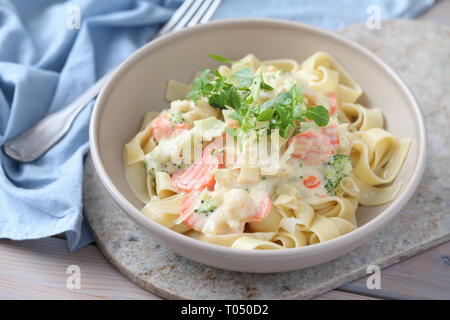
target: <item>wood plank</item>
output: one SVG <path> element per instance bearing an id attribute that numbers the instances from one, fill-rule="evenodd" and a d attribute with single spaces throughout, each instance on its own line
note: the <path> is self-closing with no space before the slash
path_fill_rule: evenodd
<path id="1" fill-rule="evenodd" d="M 450 0 L 438 0 L 435 5 L 426 12 L 419 17 L 417 18 L 420 20 L 425 20 L 450 26 Z"/>
<path id="2" fill-rule="evenodd" d="M 96 246 L 88 246 L 75 253 L 71 253 L 67 251 L 65 240 L 54 238 L 48 238 L 38 240 L 17 242 L 9 240 L 0 240 L 0 299 L 160 299 L 160 298 L 140 288 L 124 277 L 107 262 Z M 79 290 L 66 288 L 67 275 L 66 270 L 69 265 L 79 265 L 81 272 L 81 286 Z M 361 300 L 374 298 L 343 292 L 331 291 L 315 299 L 324 300 L 350 300 L 354 299 Z"/>
<path id="3" fill-rule="evenodd" d="M 114 269 L 104 258 L 95 246 L 89 246 L 76 253 L 68 253 L 64 240 L 53 238 L 30 241 L 15 242 L 8 240 L 0 240 L 0 299 L 159 299 L 158 297 L 136 286 Z M 450 242 L 449 242 L 385 269 L 381 273 L 381 290 L 369 290 L 366 286 L 366 277 L 316 298 L 321 300 L 326 299 L 346 300 L 351 299 L 368 299 L 375 297 L 397 299 L 450 299 Z M 79 265 L 81 270 L 81 290 L 71 290 L 66 287 L 67 274 L 66 270 L 69 265 Z"/>
<path id="4" fill-rule="evenodd" d="M 333 290 L 324 294 L 313 299 L 311 300 L 379 300 L 378 298 L 367 296 L 360 295 L 346 292 L 338 290 Z"/>
<path id="5" fill-rule="evenodd" d="M 65 240 L 54 238 L 49 238 L 40 240 L 16 242 L 9 240 L 0 240 L 0 299 L 160 299 L 160 298 L 138 287 L 114 269 L 95 246 L 88 246 L 75 253 L 70 253 L 67 249 Z M 81 272 L 81 289 L 68 289 L 66 283 L 68 275 L 66 271 L 69 265 L 79 265 Z"/>
<path id="6" fill-rule="evenodd" d="M 392 299 L 450 299 L 450 241 L 441 245 L 428 250 L 420 254 L 405 260 L 382 270 L 381 273 L 381 289 L 368 289 L 366 283 L 367 277 L 363 278 L 341 287 L 338 289 L 347 292 L 362 295 Z"/>

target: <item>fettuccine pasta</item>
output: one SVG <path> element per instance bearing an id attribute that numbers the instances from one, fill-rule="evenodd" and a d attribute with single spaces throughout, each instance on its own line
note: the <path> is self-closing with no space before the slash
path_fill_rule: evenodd
<path id="1" fill-rule="evenodd" d="M 356 102 L 364 92 L 347 71 L 327 53 L 318 52 L 300 64 L 290 59 L 262 61 L 250 54 L 235 62 L 216 55 L 210 56 L 223 63 L 216 71 L 205 70 L 197 74 L 192 84 L 184 84 L 171 80 L 166 94 L 171 106 L 160 113 L 150 112 L 146 115 L 140 130 L 124 147 L 124 159 L 125 173 L 131 188 L 144 205 L 143 214 L 164 226 L 194 239 L 228 247 L 255 250 L 294 248 L 316 244 L 336 238 L 357 229 L 357 206 L 377 206 L 392 201 L 401 190 L 401 182 L 395 181 L 408 153 L 410 140 L 397 138 L 383 128 L 384 120 L 380 110 L 367 108 Z"/>

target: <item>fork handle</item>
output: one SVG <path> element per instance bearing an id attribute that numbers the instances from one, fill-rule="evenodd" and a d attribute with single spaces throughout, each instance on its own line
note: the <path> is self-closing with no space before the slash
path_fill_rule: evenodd
<path id="1" fill-rule="evenodd" d="M 28 162 L 33 161 L 40 157 L 63 137 L 67 133 L 76 117 L 88 104 L 91 100 L 95 98 L 112 75 L 112 71 L 105 75 L 74 101 L 66 107 L 56 112 L 49 114 L 42 119 L 33 127 L 7 142 L 3 147 L 4 151 L 9 157 L 22 162 Z"/>

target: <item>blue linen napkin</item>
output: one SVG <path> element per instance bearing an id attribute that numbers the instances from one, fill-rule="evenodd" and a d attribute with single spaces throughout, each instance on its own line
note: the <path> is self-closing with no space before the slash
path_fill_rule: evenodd
<path id="1" fill-rule="evenodd" d="M 395 18 L 414 18 L 432 6 L 436 0 L 228 0 L 224 0 L 218 11 L 214 17 L 215 19 L 245 17 L 267 17 L 292 20 L 313 25 L 330 30 L 335 30 L 354 23 L 366 21 L 372 13 L 366 11 L 370 6 L 377 6 L 380 10 L 380 15 L 383 20 Z"/>
<path id="2" fill-rule="evenodd" d="M 29 128 L 45 115 L 65 106 L 86 90 L 97 79 L 126 58 L 138 48 L 154 37 L 159 27 L 165 23 L 180 4 L 182 0 L 75 0 L 71 1 L 55 0 L 0 0 L 0 145 Z M 9 238 L 17 240 L 40 238 L 62 233 L 66 234 L 69 250 L 74 251 L 91 242 L 92 238 L 83 219 L 82 208 L 83 159 L 88 150 L 88 124 L 92 103 L 77 118 L 69 133 L 49 152 L 33 163 L 21 164 L 10 159 L 0 150 L 0 238 Z M 215 19 L 235 17 L 269 17 L 289 19 L 315 25 L 327 29 L 334 29 L 356 22 L 365 21 L 368 17 L 366 10 L 369 5 L 379 5 L 382 19 L 398 17 L 413 18 L 434 4 L 434 0 L 339 0 L 278 0 L 223 0 Z M 81 15 L 81 29 L 68 29 L 65 24 L 74 12 L 67 9 L 72 5 L 79 6 Z"/>

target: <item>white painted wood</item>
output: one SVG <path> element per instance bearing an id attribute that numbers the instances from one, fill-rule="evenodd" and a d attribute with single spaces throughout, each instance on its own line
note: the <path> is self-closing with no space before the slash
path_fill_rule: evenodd
<path id="1" fill-rule="evenodd" d="M 429 10 L 419 17 L 420 20 L 425 20 L 450 26 L 450 0 L 438 0 L 436 4 Z"/>
<path id="2" fill-rule="evenodd" d="M 64 239 L 48 238 L 39 240 L 15 242 L 8 240 L 0 240 L 0 299 L 159 299 L 158 297 L 140 288 L 123 276 L 110 265 L 95 246 L 88 246 L 75 253 L 69 253 Z M 79 265 L 81 272 L 81 290 L 66 288 L 66 282 L 69 275 L 66 271 L 69 265 Z"/>
<path id="3" fill-rule="evenodd" d="M 16 242 L 8 240 L 0 240 L 0 299 L 158 299 L 160 298 L 140 288 L 124 277 L 110 265 L 95 246 L 89 246 L 76 253 L 68 253 L 64 239 L 49 238 L 32 241 L 26 241 Z M 368 295 L 373 297 L 413 299 L 418 298 L 431 299 L 450 298 L 450 242 L 382 270 L 382 290 L 369 290 L 366 286 L 366 277 L 316 298 L 320 300 L 327 299 L 345 300 L 350 299 L 372 299 Z M 450 0 L 439 0 L 436 5 L 418 19 L 450 25 Z M 66 287 L 67 274 L 66 270 L 69 265 L 78 265 L 81 270 L 81 290 L 71 290 Z"/>
<path id="4" fill-rule="evenodd" d="M 0 240 L 0 299 L 159 299 L 158 297 L 140 288 L 124 277 L 110 265 L 95 246 L 88 246 L 75 253 L 68 252 L 64 239 L 48 238 L 39 240 L 15 242 L 8 240 Z M 450 241 L 414 257 L 382 270 L 382 290 L 369 290 L 366 286 L 366 278 L 362 279 L 325 294 L 316 298 L 321 300 L 328 299 L 345 300 L 350 299 L 393 298 L 414 299 L 420 298 L 429 299 L 450 298 Z M 81 290 L 69 289 L 66 286 L 67 277 L 66 270 L 69 265 L 78 265 L 81 270 Z"/>
<path id="5" fill-rule="evenodd" d="M 140 288 L 124 277 L 109 264 L 95 245 L 88 246 L 75 253 L 68 253 L 64 238 L 48 238 L 31 241 L 16 242 L 8 240 L 0 240 L 0 299 L 158 299 L 160 298 Z M 80 290 L 66 288 L 66 282 L 69 275 L 66 271 L 69 265 L 76 265 L 80 267 L 81 275 L 81 286 Z M 367 297 L 344 292 L 332 291 L 316 298 L 320 300 L 347 300 L 354 299 L 363 300 Z"/>
<path id="6" fill-rule="evenodd" d="M 366 283 L 367 277 L 363 278 L 341 287 L 339 289 L 344 291 L 362 295 L 394 299 L 450 299 L 450 242 L 448 242 L 391 266 L 381 271 L 381 289 L 368 289 Z"/>
<path id="7" fill-rule="evenodd" d="M 337 290 L 333 290 L 324 294 L 313 299 L 311 300 L 380 300 L 377 298 L 350 293 Z"/>

